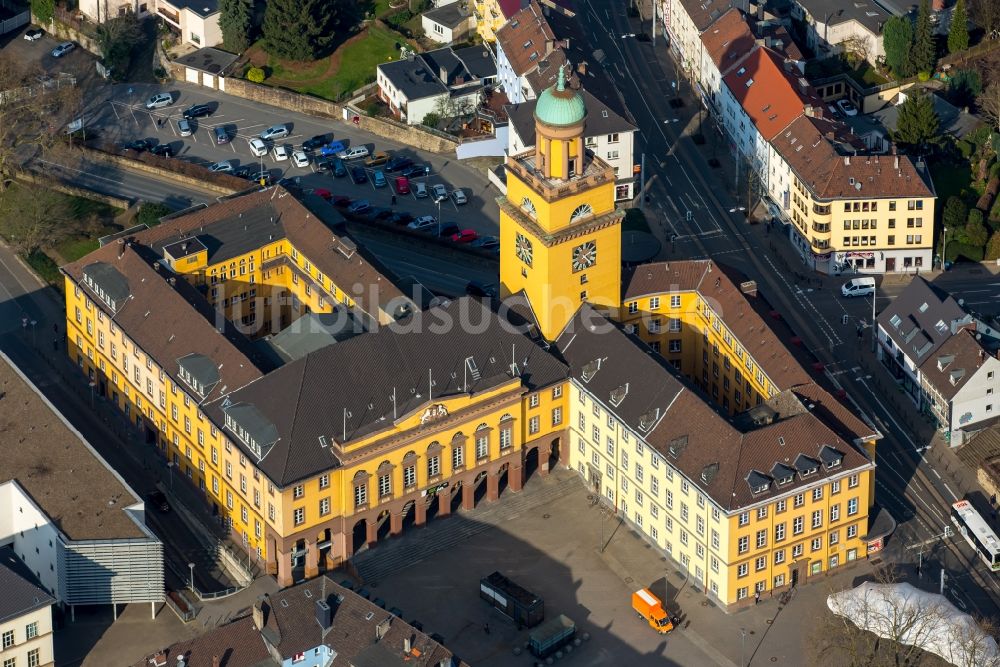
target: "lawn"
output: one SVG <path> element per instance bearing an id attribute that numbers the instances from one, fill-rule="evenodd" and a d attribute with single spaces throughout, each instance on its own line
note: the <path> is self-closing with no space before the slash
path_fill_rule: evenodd
<path id="1" fill-rule="evenodd" d="M 939 202 L 938 210 L 943 210 L 943 205 L 949 197 L 954 196 L 963 197 L 963 191 L 971 192 L 971 170 L 967 164 L 956 165 L 945 160 L 929 161 L 931 175 Z"/>
<path id="2" fill-rule="evenodd" d="M 335 101 L 361 87 L 375 80 L 377 65 L 398 58 L 397 44 L 406 42 L 402 35 L 375 24 L 368 26 L 365 31 L 349 39 L 330 56 L 314 62 L 289 62 L 265 54 L 260 46 L 254 46 L 251 61 L 258 66 L 265 62 L 270 74 L 265 84 L 285 87 L 296 91 Z"/>
<path id="3" fill-rule="evenodd" d="M 77 238 L 65 241 L 57 245 L 54 249 L 63 260 L 68 263 L 76 261 L 99 247 L 99 243 L 97 238 Z"/>

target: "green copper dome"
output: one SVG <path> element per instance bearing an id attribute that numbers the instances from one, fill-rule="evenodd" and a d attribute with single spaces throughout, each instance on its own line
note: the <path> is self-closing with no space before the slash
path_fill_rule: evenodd
<path id="1" fill-rule="evenodd" d="M 545 89 L 538 98 L 534 114 L 537 120 L 549 126 L 570 126 L 578 124 L 583 121 L 586 116 L 586 110 L 583 98 L 578 92 L 567 87 L 564 66 L 560 66 L 557 82 L 554 86 Z"/>

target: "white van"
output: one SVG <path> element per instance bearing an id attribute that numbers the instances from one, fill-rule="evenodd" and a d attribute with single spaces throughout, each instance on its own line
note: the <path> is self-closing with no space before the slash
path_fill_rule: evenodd
<path id="1" fill-rule="evenodd" d="M 849 297 L 868 296 L 874 294 L 876 286 L 874 277 L 862 277 L 860 278 L 854 278 L 842 285 L 841 290 L 843 297 Z"/>

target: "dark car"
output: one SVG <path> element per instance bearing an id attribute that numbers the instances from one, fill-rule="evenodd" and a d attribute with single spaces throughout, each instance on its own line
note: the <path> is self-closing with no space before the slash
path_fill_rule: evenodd
<path id="1" fill-rule="evenodd" d="M 161 491 L 157 490 L 152 492 L 148 495 L 148 499 L 152 507 L 156 508 L 160 513 L 167 513 L 171 511 L 171 507 L 164 494 Z"/>
<path id="2" fill-rule="evenodd" d="M 396 212 L 386 220 L 393 224 L 401 225 L 405 225 L 412 221 L 415 217 L 411 214 L 406 212 Z"/>
<path id="3" fill-rule="evenodd" d="M 157 145 L 158 141 L 151 139 L 138 139 L 126 143 L 123 147 L 126 150 L 130 150 L 138 152 L 142 152 L 153 149 Z"/>
<path id="4" fill-rule="evenodd" d="M 393 607 L 389 609 L 390 613 L 401 619 L 403 618 L 403 614 L 402 610 L 397 607 Z"/>
<path id="5" fill-rule="evenodd" d="M 385 166 L 385 172 L 392 172 L 399 171 L 411 166 L 414 162 L 410 159 L 405 157 L 394 157 L 387 162 Z"/>
<path id="6" fill-rule="evenodd" d="M 174 150 L 170 144 L 160 144 L 155 146 L 150 149 L 150 153 L 161 157 L 165 157 L 169 158 L 174 156 L 175 154 Z"/>
<path id="7" fill-rule="evenodd" d="M 182 114 L 183 118 L 187 119 L 191 119 L 203 117 L 212 115 L 213 109 L 207 104 L 196 104 L 183 111 Z"/>
<path id="8" fill-rule="evenodd" d="M 423 630 L 423 626 L 421 622 L 416 619 L 414 619 L 409 622 L 409 625 L 418 631 L 422 631 Z"/>
<path id="9" fill-rule="evenodd" d="M 344 195 L 334 195 L 330 202 L 337 207 L 345 207 L 349 206 L 353 202 L 352 198 Z"/>
<path id="10" fill-rule="evenodd" d="M 442 223 L 441 227 L 439 231 L 438 236 L 442 238 L 449 238 L 454 235 L 460 233 L 461 231 L 460 227 L 456 224 L 452 223 Z"/>
<path id="11" fill-rule="evenodd" d="M 385 608 L 386 610 L 386 603 L 383 599 L 376 597 L 372 602 L 377 606 L 384 610 Z"/>
<path id="12" fill-rule="evenodd" d="M 358 590 L 358 594 L 362 597 L 367 600 L 371 597 L 370 591 L 363 587 Z"/>
<path id="13" fill-rule="evenodd" d="M 249 180 L 255 181 L 259 181 L 263 180 L 265 184 L 271 184 L 271 174 L 267 169 L 262 171 L 256 171 L 250 174 Z"/>
<path id="14" fill-rule="evenodd" d="M 380 208 L 377 212 L 374 219 L 381 220 L 387 220 L 396 214 L 392 209 Z"/>
<path id="15" fill-rule="evenodd" d="M 354 583 L 349 579 L 345 579 L 340 582 L 341 586 L 349 590 L 354 591 L 355 587 Z"/>
<path id="16" fill-rule="evenodd" d="M 408 178 L 412 178 L 426 176 L 430 170 L 426 165 L 418 164 L 404 169 L 401 174 Z"/>
<path id="17" fill-rule="evenodd" d="M 355 184 L 362 184 L 367 182 L 368 178 L 367 173 L 364 168 L 360 167 L 354 167 L 351 171 L 351 177 Z"/>
<path id="18" fill-rule="evenodd" d="M 234 170 L 233 175 L 239 177 L 247 179 L 251 176 L 251 167 L 247 166 L 242 166 Z"/>
<path id="19" fill-rule="evenodd" d="M 432 640 L 443 646 L 445 645 L 444 637 L 437 633 L 431 633 L 429 636 Z"/>
<path id="20" fill-rule="evenodd" d="M 329 135 L 317 135 L 301 143 L 303 151 L 313 151 L 327 144 L 329 139 Z"/>

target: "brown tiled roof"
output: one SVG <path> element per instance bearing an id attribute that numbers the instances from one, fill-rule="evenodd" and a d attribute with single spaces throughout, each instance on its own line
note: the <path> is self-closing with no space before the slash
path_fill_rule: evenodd
<path id="1" fill-rule="evenodd" d="M 723 76 L 741 59 L 752 50 L 755 45 L 755 38 L 742 12 L 738 9 L 732 8 L 725 13 L 706 30 L 700 35 L 704 48 Z"/>
<path id="2" fill-rule="evenodd" d="M 638 266 L 624 277 L 624 302 L 644 296 L 680 291 L 695 290 L 708 301 L 747 351 L 780 389 L 786 389 L 802 383 L 811 382 L 810 378 L 751 304 L 752 296 L 743 294 L 721 267 L 710 260 L 693 260 L 689 261 L 655 263 Z"/>
<path id="3" fill-rule="evenodd" d="M 213 658 L 217 656 L 220 660 L 220 667 L 278 667 L 270 655 L 260 633 L 255 626 L 252 616 L 246 615 L 189 640 L 176 643 L 159 652 L 134 663 L 131 667 L 150 667 L 155 664 L 176 667 L 178 657 L 183 656 L 186 667 L 213 667 Z"/>
<path id="4" fill-rule="evenodd" d="M 820 199 L 850 198 L 928 197 L 935 196 L 910 158 L 904 155 L 892 156 L 840 155 L 831 142 L 851 139 L 843 136 L 842 124 L 801 115 L 770 140 L 773 147 L 787 162 L 800 180 Z"/>
<path id="5" fill-rule="evenodd" d="M 774 422 L 761 426 L 755 425 L 747 412 L 732 418 L 717 411 L 700 390 L 678 374 L 644 344 L 584 304 L 556 342 L 556 347 L 570 365 L 570 372 L 583 388 L 651 445 L 724 508 L 732 511 L 845 470 L 870 465 L 864 453 L 838 436 L 832 427 L 821 421 L 826 413 L 818 412 L 815 402 L 802 400 L 796 390 L 785 391 L 765 401 L 765 409 Z M 825 444 L 843 455 L 843 464 L 830 470 L 823 468 L 806 478 L 796 475 L 794 481 L 780 487 L 771 478 L 767 492 L 754 494 L 748 478 L 754 471 L 768 479 L 776 463 L 793 465 L 800 454 L 818 460 Z M 813 384 L 806 390 L 832 403 L 836 400 Z M 861 424 L 862 430 L 872 432 Z"/>
<path id="6" fill-rule="evenodd" d="M 769 141 L 801 114 L 806 104 L 818 106 L 822 103 L 805 79 L 797 75 L 798 71 L 792 67 L 790 72 L 785 70 L 782 56 L 767 47 L 758 47 L 739 63 L 739 68 L 731 69 L 724 79 L 733 96 L 750 118 L 764 139 Z"/>
<path id="7" fill-rule="evenodd" d="M 496 35 L 498 45 L 502 48 L 515 74 L 520 77 L 530 70 L 554 48 L 556 37 L 547 21 L 539 4 L 533 0 L 528 5 L 515 13 Z"/>
<path id="8" fill-rule="evenodd" d="M 753 20 L 750 27 L 757 39 L 765 39 L 768 47 L 783 55 L 787 59 L 793 61 L 805 61 L 805 56 L 783 24 L 770 21 L 759 23 Z"/>
<path id="9" fill-rule="evenodd" d="M 455 658 L 451 651 L 397 617 L 324 576 L 283 590 L 258 602 L 264 614 L 263 636 L 285 659 L 322 645 L 332 648 L 337 654 L 330 667 L 348 667 L 376 645 L 383 649 L 383 659 L 377 664 L 393 667 L 404 664 L 416 667 L 436 667 L 443 660 Z M 317 603 L 321 599 L 331 607 L 332 626 L 324 633 L 316 618 Z M 377 628 L 384 623 L 388 624 L 381 638 L 377 638 Z M 411 651 L 404 652 L 404 639 L 411 639 Z M 467 667 L 467 663 L 456 659 L 456 667 Z"/>
<path id="10" fill-rule="evenodd" d="M 991 355 L 976 339 L 974 330 L 962 329 L 950 337 L 932 354 L 927 357 L 920 366 L 920 373 L 945 399 L 951 400 Z M 951 381 L 954 373 L 956 380 Z M 961 371 L 960 376 L 956 371 Z"/>
<path id="11" fill-rule="evenodd" d="M 727 10 L 735 5 L 734 0 L 678 0 L 686 13 L 691 19 L 693 23 L 699 32 L 706 30 L 711 24 L 724 14 Z"/>
<path id="12" fill-rule="evenodd" d="M 341 247 L 340 238 L 319 216 L 327 211 L 312 211 L 293 194 L 280 186 L 233 197 L 183 216 L 171 220 L 136 235 L 136 239 L 153 247 L 160 248 L 182 238 L 207 234 L 217 239 L 226 239 L 215 250 L 221 256 L 233 256 L 247 252 L 274 239 L 286 238 L 329 278 L 348 291 L 358 286 L 351 294 L 360 309 L 371 316 L 375 316 L 377 307 L 388 312 L 407 298 L 388 276 L 386 271 L 362 249 L 352 247 L 350 258 L 336 248 Z M 309 200 L 317 206 L 330 207 L 327 203 L 315 197 Z M 248 234 L 241 234 L 241 228 L 246 229 Z M 227 253 L 227 245 L 235 247 Z"/>
<path id="13" fill-rule="evenodd" d="M 140 501 L 134 494 L 52 407 L 33 386 L 24 379 L 7 356 L 0 352 L 0 412 L 6 416 L 0 424 L 0 485 L 13 478 L 69 540 L 84 540 L 150 537 L 125 513 L 125 508 Z"/>
<path id="14" fill-rule="evenodd" d="M 859 418 L 850 408 L 814 382 L 804 383 L 791 388 L 792 393 L 839 436 L 843 439 L 854 442 L 882 438 L 881 434 L 876 429 Z"/>
<path id="15" fill-rule="evenodd" d="M 234 390 L 259 377 L 271 367 L 265 358 L 257 354 L 252 345 L 232 324 L 219 315 L 198 290 L 182 279 L 175 279 L 167 269 L 154 270 L 159 257 L 151 249 L 134 241 L 106 245 L 62 269 L 81 286 L 97 307 L 114 316 L 118 326 L 177 383 L 181 382 L 178 376 L 178 360 L 191 353 L 207 356 L 218 368 L 220 379 L 205 399 L 221 396 L 223 389 Z M 114 313 L 82 280 L 84 269 L 100 261 L 109 265 L 127 280 L 131 298 Z"/>

